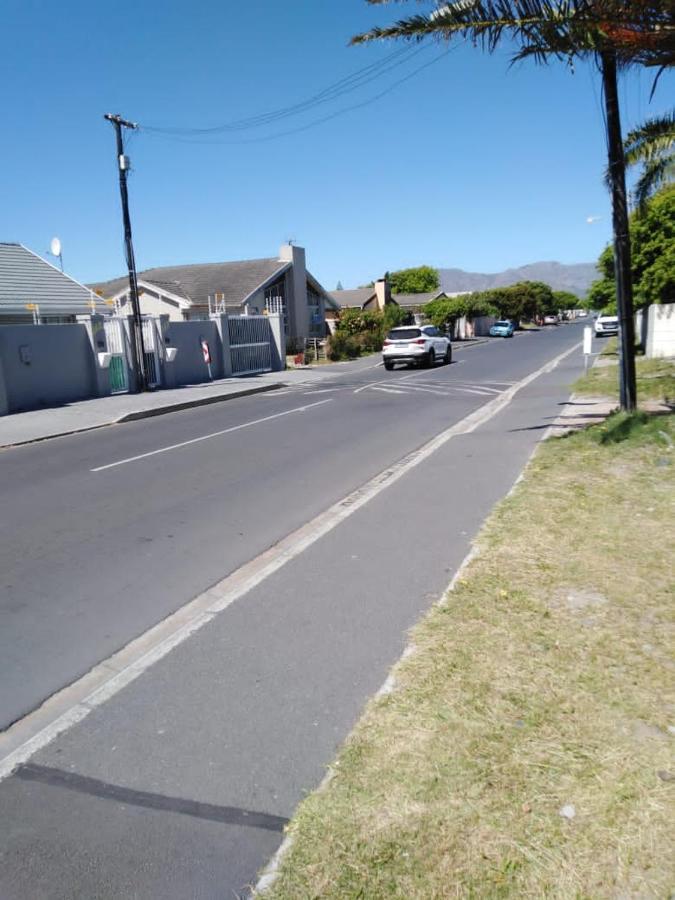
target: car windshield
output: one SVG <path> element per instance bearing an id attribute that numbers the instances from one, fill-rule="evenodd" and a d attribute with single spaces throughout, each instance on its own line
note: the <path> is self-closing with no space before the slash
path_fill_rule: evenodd
<path id="1" fill-rule="evenodd" d="M 502 321 L 498 321 L 495 323 L 495 327 L 508 327 L 510 326 L 510 322 L 505 320 L 500 320 Z"/>
<path id="2" fill-rule="evenodd" d="M 389 340 L 411 340 L 420 337 L 422 331 L 418 328 L 402 328 L 400 329 L 395 329 L 389 332 L 387 336 Z"/>

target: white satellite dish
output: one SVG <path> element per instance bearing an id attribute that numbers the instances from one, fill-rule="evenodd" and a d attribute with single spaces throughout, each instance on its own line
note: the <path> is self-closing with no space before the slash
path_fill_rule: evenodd
<path id="1" fill-rule="evenodd" d="M 56 257 L 59 257 L 61 254 L 62 248 L 60 239 L 58 237 L 54 237 L 51 241 L 50 248 L 51 254 Z"/>

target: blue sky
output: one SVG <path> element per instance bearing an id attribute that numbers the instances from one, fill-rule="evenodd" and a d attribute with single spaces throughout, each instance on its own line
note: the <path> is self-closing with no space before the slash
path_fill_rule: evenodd
<path id="1" fill-rule="evenodd" d="M 134 170 L 129 182 L 137 267 L 273 256 L 287 237 L 306 247 L 311 271 L 331 290 L 339 279 L 348 288 L 368 281 L 386 270 L 425 263 L 488 272 L 539 260 L 594 261 L 610 236 L 610 208 L 602 182 L 605 153 L 598 77 L 589 66 L 509 67 L 507 52 L 491 57 L 462 45 L 374 102 L 292 135 L 274 135 L 370 99 L 444 50 L 432 45 L 370 85 L 299 117 L 257 130 L 217 136 L 219 143 L 170 140 L 141 129 L 127 147 Z M 81 2 L 74 0 L 4 0 L 0 47 L 4 134 L 0 180 L 0 240 L 18 241 L 43 254 L 55 234 L 62 239 L 66 270 L 82 281 L 102 280 L 125 271 L 112 130 L 102 113 L 117 112 L 144 125 L 207 128 L 294 104 L 398 49 L 394 44 L 347 47 L 351 34 L 420 8 L 417 4 L 369 6 L 362 0 L 230 0 Z M 649 104 L 650 75 L 644 72 L 625 77 L 621 89 L 625 128 L 666 108 L 675 80 L 663 78 L 654 101 Z"/>

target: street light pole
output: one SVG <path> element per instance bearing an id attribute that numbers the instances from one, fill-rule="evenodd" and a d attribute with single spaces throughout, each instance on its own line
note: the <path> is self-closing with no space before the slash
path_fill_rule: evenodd
<path id="1" fill-rule="evenodd" d="M 137 129 L 137 124 L 123 120 L 119 114 L 105 114 L 104 118 L 112 124 L 115 130 L 118 170 L 124 229 L 125 249 L 129 281 L 130 295 L 133 317 L 133 333 L 134 367 L 137 391 L 142 392 L 149 390 L 143 332 L 143 326 L 138 295 L 137 275 L 132 240 L 132 234 L 128 201 L 127 177 L 129 166 L 129 160 L 124 154 L 122 128 Z"/>

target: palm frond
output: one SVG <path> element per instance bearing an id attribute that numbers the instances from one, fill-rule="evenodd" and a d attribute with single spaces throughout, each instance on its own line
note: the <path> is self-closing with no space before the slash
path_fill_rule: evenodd
<path id="1" fill-rule="evenodd" d="M 351 43 L 388 39 L 421 40 L 428 37 L 446 42 L 462 36 L 492 53 L 505 37 L 517 44 L 515 59 L 532 57 L 539 62 L 545 62 L 551 57 L 572 57 L 611 49 L 623 66 L 635 63 L 668 66 L 675 64 L 675 26 L 672 0 L 454 0 L 438 5 L 427 15 L 418 14 L 355 36 Z M 391 0 L 367 0 L 372 4 L 383 4 Z"/>
<path id="2" fill-rule="evenodd" d="M 645 164 L 642 173 L 635 186 L 633 193 L 634 203 L 639 211 L 644 211 L 648 200 L 663 186 L 675 179 L 675 153 L 668 156 L 653 159 Z"/>
<path id="3" fill-rule="evenodd" d="M 642 162 L 648 162 L 664 153 L 672 150 L 675 146 L 675 110 L 663 116 L 652 118 L 639 127 L 630 131 L 626 137 L 624 144 L 625 155 L 627 164 L 632 165 Z"/>

